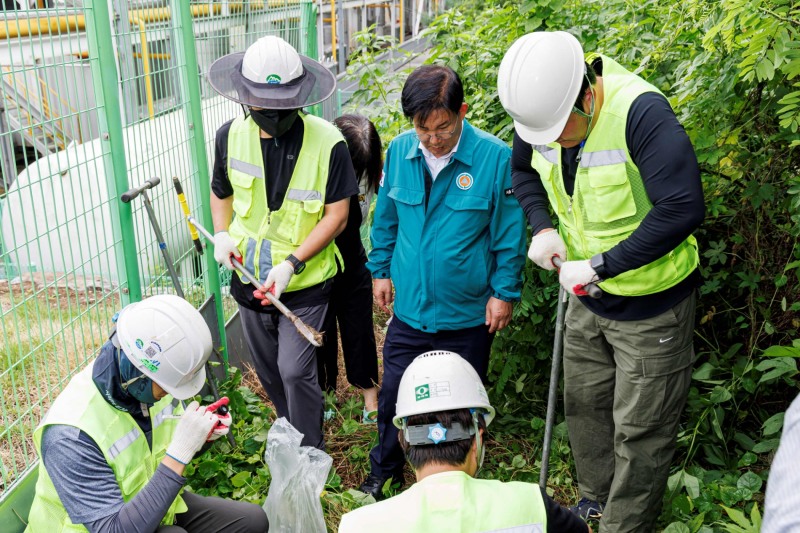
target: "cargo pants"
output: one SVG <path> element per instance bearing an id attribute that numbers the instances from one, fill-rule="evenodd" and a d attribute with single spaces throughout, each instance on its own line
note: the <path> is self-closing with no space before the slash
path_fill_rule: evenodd
<path id="1" fill-rule="evenodd" d="M 575 296 L 571 296 L 565 320 L 564 362 L 565 382 L 565 413 L 581 496 L 606 504 L 599 528 L 600 533 L 619 532 L 651 533 L 658 517 L 674 451 L 678 424 L 688 393 L 695 356 L 692 343 L 696 298 L 694 293 L 671 309 L 652 318 L 630 321 L 615 321 L 593 314 Z"/>

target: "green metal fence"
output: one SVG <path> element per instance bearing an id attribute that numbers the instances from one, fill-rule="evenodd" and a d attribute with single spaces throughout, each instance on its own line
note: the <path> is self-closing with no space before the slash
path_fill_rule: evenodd
<path id="1" fill-rule="evenodd" d="M 68 0 L 57 4 L 48 0 L 33 2 L 42 9 L 7 9 L 16 2 L 8 0 L 0 14 L 0 258 L 0 411 L 3 420 L 0 429 L 0 495 L 8 492 L 36 461 L 30 437 L 43 413 L 73 375 L 90 362 L 107 337 L 114 313 L 127 303 L 158 293 L 175 292 L 140 197 L 127 204 L 119 199 L 124 191 L 157 176 L 162 182 L 148 193 L 184 292 L 196 307 L 214 294 L 219 325 L 234 310 L 212 253 L 196 254 L 171 183 L 174 176 L 180 179 L 194 214 L 210 228 L 209 192 L 215 130 L 242 111 L 239 107 L 215 95 L 204 77 L 212 61 L 225 54 L 243 49 L 265 34 L 279 34 L 306 55 L 317 56 L 316 7 L 308 0 L 221 2 L 188 2 L 184 0 Z"/>

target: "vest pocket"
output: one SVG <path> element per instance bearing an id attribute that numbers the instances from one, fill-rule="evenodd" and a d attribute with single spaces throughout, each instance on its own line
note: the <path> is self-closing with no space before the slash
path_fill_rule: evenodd
<path id="1" fill-rule="evenodd" d="M 234 211 L 238 216 L 245 217 L 249 216 L 252 208 L 253 200 L 253 195 L 254 177 L 240 172 L 231 168 L 229 171 L 229 179 L 234 189 L 233 202 L 233 207 Z"/>
<path id="2" fill-rule="evenodd" d="M 588 168 L 588 190 L 581 191 L 583 197 L 585 214 L 587 221 L 595 223 L 608 223 L 634 216 L 636 212 L 636 205 L 628 178 L 626 164 L 620 163 Z"/>
<path id="3" fill-rule="evenodd" d="M 295 228 L 295 232 L 293 241 L 297 244 L 301 243 L 315 227 L 321 218 L 320 212 L 324 206 L 321 200 L 313 199 L 311 200 L 302 200 L 302 210 L 298 210 Z"/>

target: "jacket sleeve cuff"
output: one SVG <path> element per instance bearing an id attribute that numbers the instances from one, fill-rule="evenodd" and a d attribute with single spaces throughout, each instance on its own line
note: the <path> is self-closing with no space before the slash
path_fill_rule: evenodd
<path id="1" fill-rule="evenodd" d="M 502 301 L 509 302 L 517 302 L 521 299 L 519 295 L 515 296 L 505 293 L 501 293 L 497 291 L 492 291 L 492 297 L 493 297 Z"/>
<path id="2" fill-rule="evenodd" d="M 375 279 L 388 279 L 392 276 L 390 275 L 390 271 L 387 267 L 386 269 L 382 269 L 372 272 L 372 278 Z"/>

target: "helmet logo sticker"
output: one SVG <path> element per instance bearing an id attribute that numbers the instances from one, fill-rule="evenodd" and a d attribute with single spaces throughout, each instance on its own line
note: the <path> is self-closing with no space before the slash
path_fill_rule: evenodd
<path id="1" fill-rule="evenodd" d="M 142 349 L 144 345 L 143 341 L 142 340 L 137 338 L 135 342 L 137 348 Z"/>
<path id="2" fill-rule="evenodd" d="M 265 80 L 267 84 L 280 84 L 281 82 L 281 77 L 277 74 L 271 74 L 266 77 L 266 80 Z"/>
<path id="3" fill-rule="evenodd" d="M 463 190 L 467 190 L 471 188 L 474 182 L 473 177 L 468 173 L 462 173 L 457 177 L 456 182 L 459 189 Z"/>
<path id="4" fill-rule="evenodd" d="M 427 385 L 422 385 L 415 388 L 415 393 L 416 401 L 421 401 L 421 400 L 430 398 L 430 387 L 426 384 Z"/>
<path id="5" fill-rule="evenodd" d="M 438 423 L 432 426 L 429 426 L 429 430 L 427 438 L 435 444 L 439 444 L 441 442 L 446 440 L 447 429 L 440 424 L 442 423 Z"/>
<path id="6" fill-rule="evenodd" d="M 441 381 L 420 385 L 415 388 L 415 396 L 417 402 L 425 399 L 449 396 L 451 396 L 450 381 Z"/>
<path id="7" fill-rule="evenodd" d="M 159 370 L 160 362 L 161 361 L 142 358 L 140 361 L 142 365 L 152 372 L 156 372 Z"/>

